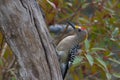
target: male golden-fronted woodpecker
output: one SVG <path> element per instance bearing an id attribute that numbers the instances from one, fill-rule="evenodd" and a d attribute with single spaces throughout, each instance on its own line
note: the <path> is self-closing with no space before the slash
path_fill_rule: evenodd
<path id="1" fill-rule="evenodd" d="M 80 49 L 80 45 L 79 44 L 83 43 L 87 37 L 88 36 L 87 31 L 86 29 L 80 26 L 77 26 L 72 23 L 68 22 L 69 25 L 71 25 L 75 32 L 75 34 L 65 37 L 64 39 L 60 41 L 56 48 L 57 50 L 58 58 L 59 56 L 60 65 L 62 72 L 63 77 L 64 79 L 66 75 L 68 70 L 70 67 L 74 59 L 78 54 Z"/>

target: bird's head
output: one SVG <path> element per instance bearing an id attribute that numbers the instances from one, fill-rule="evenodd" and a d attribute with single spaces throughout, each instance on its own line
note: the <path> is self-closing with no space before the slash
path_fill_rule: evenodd
<path id="1" fill-rule="evenodd" d="M 83 27 L 76 25 L 72 24 L 74 23 L 68 22 L 69 26 L 70 24 L 71 26 L 75 31 L 76 35 L 77 33 L 78 38 L 82 38 L 80 39 L 85 40 L 88 36 L 87 29 L 84 27 Z"/>

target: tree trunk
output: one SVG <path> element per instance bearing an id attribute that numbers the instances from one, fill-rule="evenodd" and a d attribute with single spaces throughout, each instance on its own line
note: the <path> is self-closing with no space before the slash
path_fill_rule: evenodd
<path id="1" fill-rule="evenodd" d="M 62 80 L 62 78 L 58 61 L 55 50 L 52 43 L 51 37 L 48 31 L 39 7 L 36 1 L 34 0 L 0 0 L 0 28 L 2 28 L 3 33 L 5 36 L 6 40 L 8 44 L 11 48 L 14 54 L 16 55 L 18 63 L 19 63 L 20 67 L 19 72 L 20 74 L 18 79 L 21 80 Z"/>

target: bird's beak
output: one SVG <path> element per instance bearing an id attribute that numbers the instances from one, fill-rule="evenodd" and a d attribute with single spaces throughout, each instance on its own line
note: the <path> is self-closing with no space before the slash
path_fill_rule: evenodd
<path id="1" fill-rule="evenodd" d="M 69 22 L 66 22 L 70 25 L 71 25 L 72 28 L 75 29 L 75 25 L 73 23 Z"/>
<path id="2" fill-rule="evenodd" d="M 85 30 L 87 29 L 84 27 L 78 26 L 68 21 L 67 23 L 74 29 L 78 29 Z"/>
<path id="3" fill-rule="evenodd" d="M 77 26 L 76 24 L 75 28 L 77 29 L 81 29 L 81 26 Z"/>

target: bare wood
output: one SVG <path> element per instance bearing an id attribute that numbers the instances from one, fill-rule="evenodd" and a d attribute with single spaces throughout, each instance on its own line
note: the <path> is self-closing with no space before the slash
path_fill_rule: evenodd
<path id="1" fill-rule="evenodd" d="M 39 7 L 38 6 L 35 0 L 0 0 L 0 26 L 2 29 L 5 36 L 6 40 L 8 44 L 11 48 L 13 52 L 17 57 L 18 62 L 20 66 L 19 73 L 20 73 L 19 78 L 21 80 L 62 80 L 58 61 L 55 50 L 52 43 L 51 42 L 51 38 L 49 33 L 47 29 L 43 18 Z"/>

